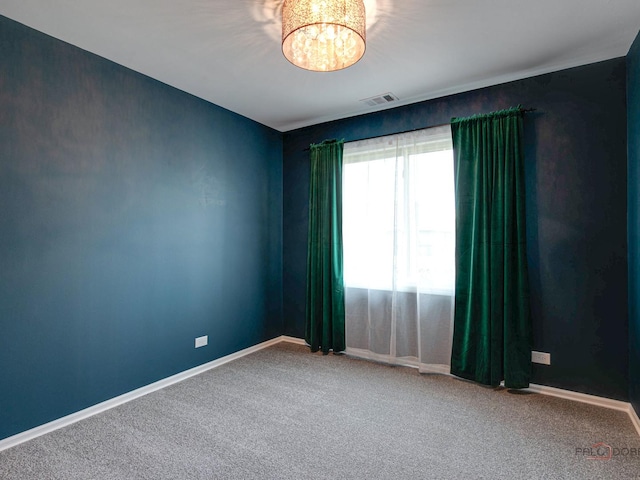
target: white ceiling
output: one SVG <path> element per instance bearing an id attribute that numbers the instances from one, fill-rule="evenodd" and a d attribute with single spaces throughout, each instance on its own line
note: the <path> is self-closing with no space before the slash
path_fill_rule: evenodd
<path id="1" fill-rule="evenodd" d="M 329 73 L 308 72 L 289 64 L 280 52 L 280 0 L 0 0 L 0 14 L 281 131 L 378 110 L 385 107 L 370 108 L 360 100 L 390 91 L 400 99 L 386 108 L 626 55 L 640 27 L 640 0 L 366 0 L 369 28 L 366 54 L 361 61 L 346 70 Z"/>

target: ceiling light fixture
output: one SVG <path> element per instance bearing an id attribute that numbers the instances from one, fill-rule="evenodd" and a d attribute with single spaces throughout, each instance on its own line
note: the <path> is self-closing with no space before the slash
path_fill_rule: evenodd
<path id="1" fill-rule="evenodd" d="M 285 0 L 282 7 L 282 50 L 285 57 L 293 64 L 304 69 L 314 71 L 333 71 L 346 68 L 354 64 L 363 56 L 366 46 L 366 15 L 363 0 Z"/>

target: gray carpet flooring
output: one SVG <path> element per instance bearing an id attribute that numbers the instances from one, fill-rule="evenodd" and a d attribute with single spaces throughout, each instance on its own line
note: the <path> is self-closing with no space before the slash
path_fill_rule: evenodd
<path id="1" fill-rule="evenodd" d="M 514 394 L 505 389 L 488 388 L 446 376 L 420 374 L 414 369 L 389 366 L 342 356 L 310 354 L 304 346 L 281 343 L 0 453 L 0 478 L 25 480 L 72 479 L 438 479 L 613 479 L 640 478 L 640 453 L 633 455 L 623 449 L 640 449 L 640 439 L 625 413 L 537 394 Z M 580 451 L 603 441 L 619 452 L 610 460 L 590 460 Z"/>

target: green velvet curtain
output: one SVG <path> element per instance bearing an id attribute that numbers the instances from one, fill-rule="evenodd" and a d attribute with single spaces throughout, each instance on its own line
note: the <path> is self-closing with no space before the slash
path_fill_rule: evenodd
<path id="1" fill-rule="evenodd" d="M 320 350 L 326 355 L 330 350 L 337 352 L 345 350 L 345 319 L 343 269 L 342 224 L 342 181 L 343 141 L 329 140 L 310 147 L 310 161 L 311 165 L 310 180 L 309 219 L 307 269 L 306 327 L 305 339 L 313 352 Z"/>
<path id="2" fill-rule="evenodd" d="M 503 379 L 507 388 L 525 388 L 529 386 L 531 367 L 531 322 L 529 306 L 529 290 L 525 235 L 525 193 L 522 142 L 522 111 L 519 107 L 488 114 L 452 120 L 454 155 L 456 209 L 456 280 L 454 328 L 451 372 L 455 375 L 487 385 L 498 386 Z"/>

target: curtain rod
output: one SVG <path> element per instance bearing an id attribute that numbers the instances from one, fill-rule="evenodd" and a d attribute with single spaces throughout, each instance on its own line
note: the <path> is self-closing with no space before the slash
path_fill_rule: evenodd
<path id="1" fill-rule="evenodd" d="M 451 125 L 451 121 L 446 123 L 444 123 L 433 125 L 397 132 L 375 136 L 359 139 L 353 141 L 367 140 L 379 138 L 387 136 L 404 134 L 426 129 L 429 128 L 436 128 L 444 126 Z M 537 110 L 536 108 L 520 108 L 521 113 L 528 113 L 533 112 Z M 309 146 L 302 151 L 310 151 Z"/>

